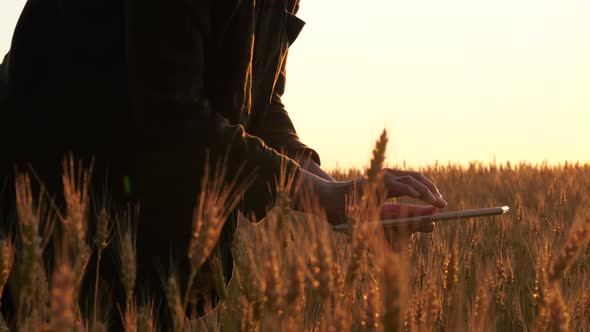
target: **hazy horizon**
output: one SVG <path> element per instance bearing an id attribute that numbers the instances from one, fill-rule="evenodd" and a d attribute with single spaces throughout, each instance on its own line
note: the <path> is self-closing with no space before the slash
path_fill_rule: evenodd
<path id="1" fill-rule="evenodd" d="M 370 5 L 346 0 L 303 1 L 298 16 L 308 23 L 291 49 L 289 59 L 287 92 L 284 101 L 302 141 L 318 151 L 326 168 L 363 166 L 368 162 L 373 143 L 385 126 L 390 132 L 389 164 L 401 164 L 405 160 L 409 166 L 451 162 L 463 164 L 476 160 L 486 163 L 492 160 L 539 163 L 546 159 L 551 165 L 568 161 L 590 162 L 590 47 L 590 3 L 579 1 L 566 2 L 521 0 L 517 2 L 505 0 L 491 2 L 460 0 L 440 1 L 430 0 L 406 2 L 386 0 L 371 0 Z M 8 50 L 13 29 L 25 0 L 4 0 L 0 5 L 0 54 Z"/>

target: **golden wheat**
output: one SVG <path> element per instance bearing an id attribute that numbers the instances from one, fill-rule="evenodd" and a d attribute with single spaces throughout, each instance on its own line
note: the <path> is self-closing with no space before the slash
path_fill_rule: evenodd
<path id="1" fill-rule="evenodd" d="M 365 170 L 336 170 L 331 174 L 338 180 L 366 177 L 374 184 L 350 196 L 348 206 L 352 227 L 350 234 L 334 234 L 321 214 L 314 216 L 293 211 L 289 188 L 281 186 L 275 209 L 258 225 L 241 216 L 232 249 L 236 270 L 232 280 L 224 280 L 221 261 L 215 248 L 223 224 L 240 199 L 239 186 L 220 182 L 223 172 L 210 169 L 194 213 L 193 235 L 187 254 L 193 275 L 208 259 L 214 285 L 224 302 L 211 313 L 189 324 L 211 331 L 240 329 L 244 331 L 285 330 L 480 331 L 488 330 L 521 331 L 535 330 L 590 331 L 590 205 L 590 166 L 570 163 L 559 165 L 502 164 L 474 162 L 466 166 L 434 164 L 418 170 L 435 180 L 453 210 L 505 204 L 514 207 L 511 214 L 486 219 L 440 223 L 432 234 L 417 234 L 397 239 L 398 245 L 392 246 L 379 228 L 366 227 L 361 221 L 376 218 L 381 197 L 374 183 L 383 165 L 388 136 L 384 133 L 377 144 L 369 167 Z M 7 326 L 18 326 L 18 330 L 81 329 L 89 321 L 94 331 L 106 330 L 109 322 L 96 319 L 97 303 L 89 314 L 79 306 L 93 296 L 78 292 L 79 279 L 86 274 L 88 258 L 114 244 L 109 239 L 109 223 L 130 217 L 99 212 L 96 218 L 89 218 L 89 180 L 91 172 L 69 158 L 64 164 L 65 211 L 53 211 L 62 221 L 59 232 L 52 232 L 41 194 L 36 200 L 29 176 L 22 174 L 16 177 L 17 234 L 2 234 L 0 282 L 17 303 L 17 317 L 5 317 Z M 136 288 L 134 239 L 130 229 L 120 233 L 122 280 L 125 290 L 125 303 L 118 303 L 127 332 L 160 330 L 153 301 L 135 302 L 136 295 L 150 292 Z M 181 277 L 171 273 L 165 280 L 166 300 L 174 325 L 164 329 L 184 330 L 188 322 L 181 298 L 189 296 L 191 275 Z M 64 252 L 57 263 L 41 258 L 51 237 Z M 87 244 L 88 221 L 99 220 L 93 246 Z M 97 287 L 97 279 L 93 291 L 108 298 L 108 290 Z M 398 202 L 417 203 L 412 199 L 402 198 Z M 314 205 L 309 211 L 319 211 Z M 182 286 L 179 280 L 189 281 Z"/>

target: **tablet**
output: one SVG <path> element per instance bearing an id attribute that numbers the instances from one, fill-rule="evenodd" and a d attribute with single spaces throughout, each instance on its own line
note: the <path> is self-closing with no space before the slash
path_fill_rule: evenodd
<path id="1" fill-rule="evenodd" d="M 419 225 L 426 222 L 435 222 L 447 220 L 463 220 L 472 218 L 493 216 L 500 215 L 507 213 L 510 209 L 507 205 L 500 207 L 495 207 L 478 209 L 474 209 L 450 212 L 445 212 L 432 215 L 412 217 L 392 219 L 383 220 L 375 222 L 370 222 L 367 224 L 383 225 L 384 227 L 388 227 L 408 226 Z M 346 231 L 351 226 L 348 224 L 339 224 L 332 227 L 336 231 Z"/>

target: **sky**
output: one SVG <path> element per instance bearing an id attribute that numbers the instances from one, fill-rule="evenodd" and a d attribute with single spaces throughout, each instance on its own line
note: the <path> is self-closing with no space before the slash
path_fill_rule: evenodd
<path id="1" fill-rule="evenodd" d="M 387 163 L 417 167 L 437 162 L 466 164 L 470 161 L 550 162 L 577 161 L 590 163 L 590 2 L 583 0 L 364 0 L 302 0 L 298 16 L 308 23 L 291 48 L 288 61 L 287 90 L 284 101 L 302 141 L 318 151 L 326 168 L 367 165 L 374 142 L 384 128 L 388 129 L 390 138 Z M 0 5 L 0 54 L 9 50 L 10 38 L 25 0 L 1 0 Z"/>

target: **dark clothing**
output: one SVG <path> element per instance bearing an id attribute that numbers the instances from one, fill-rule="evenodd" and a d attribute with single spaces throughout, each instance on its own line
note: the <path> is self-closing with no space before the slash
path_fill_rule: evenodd
<path id="1" fill-rule="evenodd" d="M 284 86 L 284 64 L 288 46 L 295 38 L 303 23 L 292 14 L 297 6 L 296 0 L 257 1 L 257 8 L 248 0 L 140 1 L 119 1 L 29 0 L 15 32 L 7 68 L 8 92 L 7 105 L 2 111 L 2 131 L 12 133 L 11 147 L 16 142 L 30 145 L 32 150 L 42 144 L 99 152 L 112 153 L 113 148 L 153 151 L 153 144 L 175 144 L 180 140 L 198 148 L 207 147 L 217 151 L 231 146 L 230 165 L 246 164 L 246 174 L 258 167 L 265 170 L 257 173 L 261 180 L 268 180 L 276 174 L 282 162 L 294 169 L 295 164 L 274 150 L 285 149 L 288 155 L 307 149 L 299 140 L 280 99 Z"/>
<path id="2" fill-rule="evenodd" d="M 10 52 L 0 71 L 0 98 L 0 149 L 3 153 L 0 162 L 0 175 L 9 176 L 14 164 L 31 163 L 51 190 L 58 190 L 61 178 L 60 163 L 66 151 L 73 151 L 77 157 L 96 156 L 95 178 L 103 182 L 108 168 L 108 191 L 115 198 L 128 196 L 141 202 L 138 241 L 139 279 L 155 275 L 151 283 L 159 283 L 158 269 L 167 270 L 171 253 L 180 260 L 181 270 L 186 264 L 186 250 L 191 231 L 191 214 L 198 192 L 206 151 L 214 161 L 227 155 L 228 178 L 254 178 L 239 209 L 247 215 L 263 216 L 274 197 L 274 182 L 283 167 L 288 172 L 297 172 L 299 165 L 290 158 L 299 153 L 307 153 L 319 164 L 318 154 L 301 143 L 281 101 L 285 86 L 285 66 L 287 51 L 304 24 L 295 15 L 299 0 L 111 0 L 91 1 L 69 0 L 28 0 L 15 31 Z M 234 222 L 229 222 L 223 231 L 222 240 L 231 268 L 231 255 L 227 241 L 232 239 Z M 121 179 L 125 176 L 131 179 L 131 193 L 124 193 Z"/>

